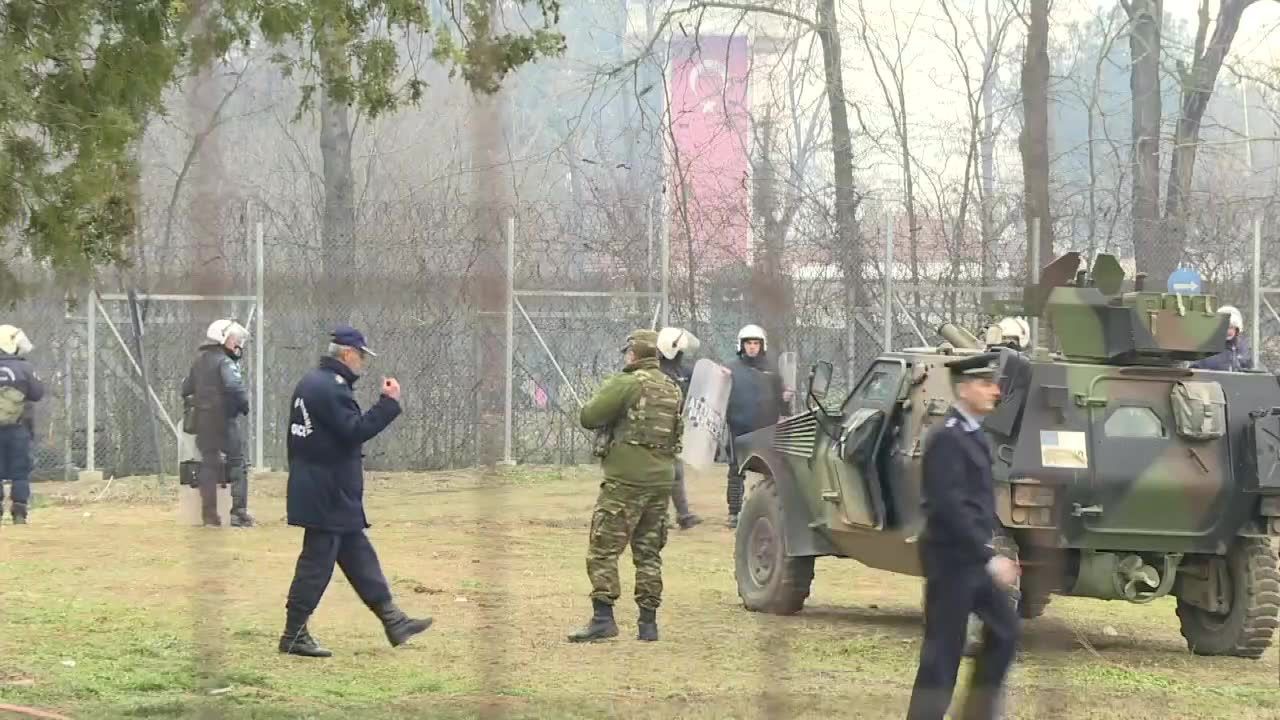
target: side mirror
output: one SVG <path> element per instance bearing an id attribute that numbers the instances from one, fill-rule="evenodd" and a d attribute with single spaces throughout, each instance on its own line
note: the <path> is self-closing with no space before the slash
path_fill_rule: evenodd
<path id="1" fill-rule="evenodd" d="M 812 399 L 820 404 L 827 395 L 831 381 L 833 372 L 833 366 L 830 362 L 821 361 L 812 366 L 809 376 L 809 395 Z"/>

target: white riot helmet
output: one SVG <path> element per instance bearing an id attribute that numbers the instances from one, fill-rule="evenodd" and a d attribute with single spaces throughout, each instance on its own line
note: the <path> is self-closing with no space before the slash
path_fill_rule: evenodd
<path id="1" fill-rule="evenodd" d="M 682 352 L 695 353 L 700 347 L 700 341 L 691 333 L 681 328 L 667 327 L 658 332 L 657 347 L 660 354 L 668 360 L 673 360 Z"/>
<path id="2" fill-rule="evenodd" d="M 1229 305 L 1223 305 L 1218 308 L 1217 312 L 1229 315 L 1229 325 L 1240 331 L 1244 331 L 1244 325 L 1242 315 L 1236 307 Z"/>
<path id="3" fill-rule="evenodd" d="M 238 338 L 241 344 L 229 349 L 239 358 L 243 343 L 250 337 L 248 331 L 236 321 L 228 319 L 221 319 L 215 321 L 208 326 L 206 333 L 206 339 L 225 347 L 228 340 L 232 338 Z"/>
<path id="4" fill-rule="evenodd" d="M 744 340 L 753 339 L 761 341 L 761 347 L 762 351 L 767 351 L 767 340 L 765 330 L 758 325 L 750 324 L 740 328 L 737 336 L 738 342 L 738 351 L 742 352 Z"/>
<path id="5" fill-rule="evenodd" d="M 0 326 L 0 352 L 17 356 L 25 355 L 31 353 L 35 348 L 22 329 L 7 324 Z"/>
<path id="6" fill-rule="evenodd" d="M 1011 340 L 1016 341 L 1020 350 L 1028 347 L 1030 340 L 1030 326 L 1024 318 L 1010 316 L 1000 320 L 997 325 L 1000 331 L 1002 341 L 1007 342 Z"/>

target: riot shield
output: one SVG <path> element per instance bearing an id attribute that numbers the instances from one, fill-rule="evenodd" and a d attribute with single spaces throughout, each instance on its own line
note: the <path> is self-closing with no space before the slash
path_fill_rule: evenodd
<path id="1" fill-rule="evenodd" d="M 706 468 L 714 463 L 717 448 L 722 444 L 726 429 L 725 416 L 732 383 L 732 376 L 729 369 L 708 359 L 704 358 L 696 362 L 685 402 L 681 458 L 685 464 L 697 468 Z"/>
<path id="2" fill-rule="evenodd" d="M 783 414 L 789 416 L 796 414 L 796 398 L 798 365 L 797 352 L 791 351 L 780 353 L 778 361 L 778 369 L 785 390 L 790 392 L 790 400 L 785 403 Z"/>

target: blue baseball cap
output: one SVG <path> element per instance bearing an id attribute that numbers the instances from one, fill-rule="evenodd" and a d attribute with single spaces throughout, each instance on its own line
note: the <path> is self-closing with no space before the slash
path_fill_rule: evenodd
<path id="1" fill-rule="evenodd" d="M 367 346 L 367 342 L 363 334 L 354 328 L 348 325 L 340 325 L 335 328 L 331 334 L 331 338 L 332 342 L 338 345 L 355 348 L 370 356 L 376 357 L 377 355 Z"/>

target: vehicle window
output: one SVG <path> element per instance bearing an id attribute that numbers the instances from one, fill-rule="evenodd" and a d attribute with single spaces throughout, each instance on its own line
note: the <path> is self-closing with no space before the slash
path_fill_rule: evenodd
<path id="1" fill-rule="evenodd" d="M 850 396 L 849 401 L 846 405 L 846 411 L 860 407 L 886 407 L 896 399 L 902 373 L 902 366 L 895 364 L 882 363 L 873 368 L 864 378 L 854 393 Z"/>
<path id="2" fill-rule="evenodd" d="M 1115 409 L 1107 419 L 1104 426 L 1104 432 L 1108 437 L 1117 438 L 1165 438 L 1165 430 L 1163 422 L 1155 412 L 1149 408 L 1143 407 L 1120 407 Z"/>

